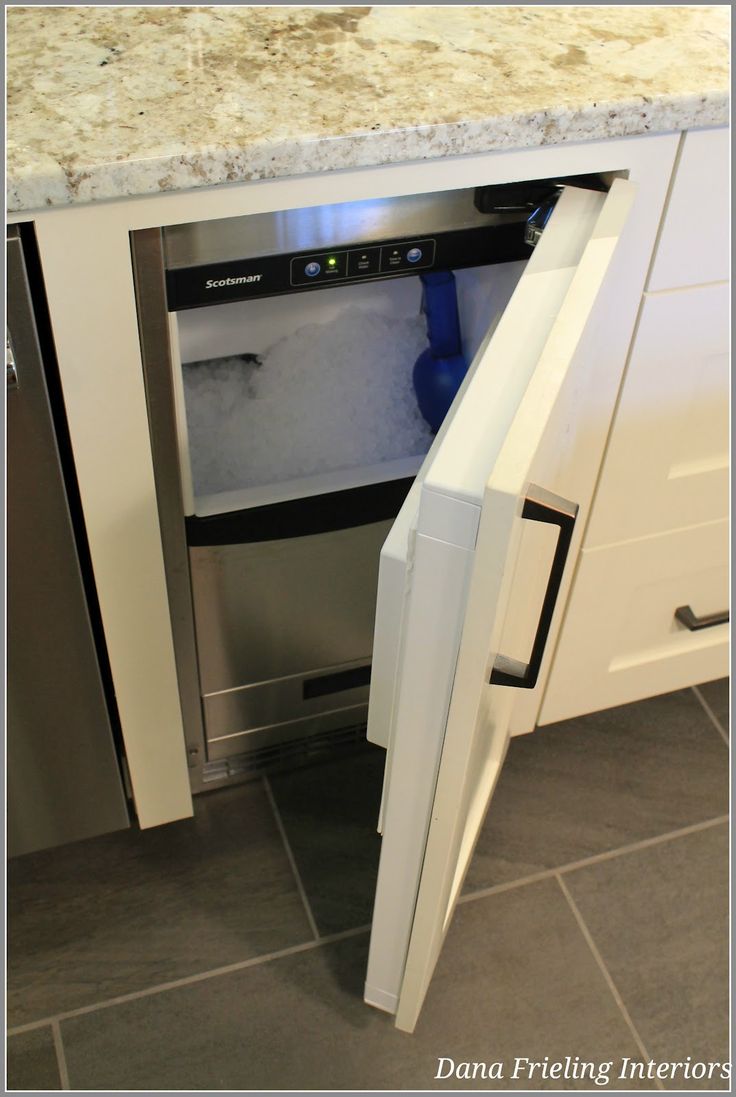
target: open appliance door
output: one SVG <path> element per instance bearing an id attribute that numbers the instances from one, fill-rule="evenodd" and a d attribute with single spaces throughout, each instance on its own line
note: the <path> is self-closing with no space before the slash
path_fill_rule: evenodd
<path id="1" fill-rule="evenodd" d="M 585 365 L 595 353 L 596 318 L 615 305 L 605 294 L 606 278 L 633 200 L 634 184 L 617 178 L 608 193 L 565 188 L 503 316 L 479 352 L 383 550 L 380 569 L 368 737 L 388 749 L 380 827 L 383 837 L 365 992 L 365 1001 L 396 1014 L 397 1028 L 414 1030 L 508 746 L 510 712 L 516 690 L 535 685 L 577 515 L 577 503 L 550 492 L 585 423 Z"/>

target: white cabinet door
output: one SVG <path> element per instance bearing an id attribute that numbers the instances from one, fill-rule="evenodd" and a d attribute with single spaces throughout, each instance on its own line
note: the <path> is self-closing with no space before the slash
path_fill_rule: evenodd
<path id="1" fill-rule="evenodd" d="M 576 434 L 585 428 L 585 364 L 594 355 L 597 320 L 615 304 L 606 299 L 605 280 L 632 202 L 634 185 L 617 179 L 608 195 L 566 188 L 495 332 L 482 348 L 390 536 L 381 562 L 368 737 L 389 746 L 382 812 L 383 837 L 365 992 L 367 1002 L 396 1013 L 397 1026 L 410 1032 L 414 1029 L 507 745 L 510 708 L 520 680 L 539 659 L 565 560 L 576 503 L 547 497 L 544 482 L 552 482 L 574 447 Z"/>
<path id="2" fill-rule="evenodd" d="M 635 339 L 586 536 L 586 550 L 723 518 L 728 512 L 729 470 L 729 340 L 730 286 L 725 282 L 645 296 Z"/>

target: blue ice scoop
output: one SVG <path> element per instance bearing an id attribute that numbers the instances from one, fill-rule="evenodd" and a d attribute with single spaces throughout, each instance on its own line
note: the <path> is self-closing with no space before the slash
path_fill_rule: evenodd
<path id="1" fill-rule="evenodd" d="M 433 271 L 420 275 L 424 293 L 423 309 L 426 315 L 429 347 L 420 354 L 413 368 L 413 382 L 420 411 L 434 432 L 438 430 L 467 372 L 467 364 L 462 349 L 454 273 L 447 271 Z"/>

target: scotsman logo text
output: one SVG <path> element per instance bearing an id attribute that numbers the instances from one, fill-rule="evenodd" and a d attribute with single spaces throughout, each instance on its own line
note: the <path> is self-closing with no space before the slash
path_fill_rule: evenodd
<path id="1" fill-rule="evenodd" d="M 255 274 L 236 277 L 229 277 L 218 280 L 208 279 L 205 284 L 206 289 L 234 286 L 244 284 L 261 282 L 262 274 Z"/>

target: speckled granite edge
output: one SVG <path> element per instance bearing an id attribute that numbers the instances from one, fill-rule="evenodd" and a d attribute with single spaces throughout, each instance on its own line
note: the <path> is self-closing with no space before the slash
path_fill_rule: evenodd
<path id="1" fill-rule="evenodd" d="M 254 144 L 246 149 L 226 149 L 220 145 L 190 154 L 164 155 L 89 166 L 80 164 L 64 169 L 55 161 L 27 163 L 22 175 L 7 177 L 8 212 L 30 211 L 46 207 L 163 193 L 250 180 L 281 178 L 327 171 L 443 158 L 447 156 L 543 146 L 727 125 L 729 117 L 729 95 L 721 91 L 687 96 L 660 97 L 655 103 L 639 98 L 575 110 L 564 107 L 524 114 L 399 130 Z"/>

